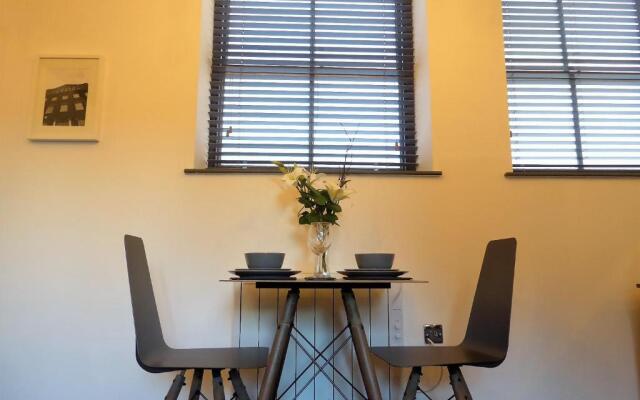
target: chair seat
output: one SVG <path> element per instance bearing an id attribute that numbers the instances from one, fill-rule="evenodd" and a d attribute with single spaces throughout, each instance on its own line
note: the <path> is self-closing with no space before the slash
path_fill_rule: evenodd
<path id="1" fill-rule="evenodd" d="M 473 365 L 478 366 L 492 366 L 504 361 L 497 356 L 473 349 L 467 346 L 459 345 L 461 346 L 427 346 L 405 347 L 373 347 L 372 352 L 378 357 L 395 367 L 406 368 L 425 366 Z"/>
<path id="2" fill-rule="evenodd" d="M 268 349 L 260 347 L 244 347 L 240 348 L 207 348 L 185 349 L 173 349 L 169 348 L 140 358 L 141 364 L 148 368 L 159 369 L 169 371 L 173 370 L 192 369 L 246 369 L 261 368 L 266 366 L 268 355 Z"/>

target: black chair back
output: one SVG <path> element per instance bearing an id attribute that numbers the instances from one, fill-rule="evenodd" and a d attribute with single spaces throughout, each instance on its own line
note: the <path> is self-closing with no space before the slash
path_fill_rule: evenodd
<path id="1" fill-rule="evenodd" d="M 143 239 L 134 236 L 126 235 L 124 241 L 128 271 L 136 337 L 136 354 L 139 364 L 147 370 L 148 363 L 144 361 L 149 359 L 152 355 L 168 348 L 164 340 L 154 294 L 144 246 Z"/>
<path id="2" fill-rule="evenodd" d="M 463 344 L 476 348 L 495 356 L 499 361 L 488 366 L 497 366 L 506 358 L 509 342 L 509 337 L 513 290 L 517 243 L 515 238 L 491 241 L 487 246 L 481 271 L 475 295 L 465 338 Z"/>

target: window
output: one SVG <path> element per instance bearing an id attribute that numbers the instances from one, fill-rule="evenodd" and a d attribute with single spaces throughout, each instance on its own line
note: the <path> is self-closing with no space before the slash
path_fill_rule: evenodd
<path id="1" fill-rule="evenodd" d="M 507 65 L 512 152 L 514 170 L 546 169 L 596 170 L 640 170 L 640 2 L 633 0 L 503 0 L 504 29 Z"/>
<path id="2" fill-rule="evenodd" d="M 414 113 L 413 34 L 411 0 L 372 0 L 362 1 L 310 0 L 280 1 L 216 0 L 214 8 L 214 35 L 210 101 L 208 165 L 214 168 L 251 168 L 270 167 L 275 160 L 329 170 L 340 166 L 346 160 L 352 167 L 367 170 L 416 170 L 417 158 Z"/>

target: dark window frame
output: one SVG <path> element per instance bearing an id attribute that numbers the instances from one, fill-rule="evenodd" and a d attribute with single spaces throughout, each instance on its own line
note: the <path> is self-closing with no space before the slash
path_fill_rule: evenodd
<path id="1" fill-rule="evenodd" d="M 359 173 L 372 174 L 379 172 L 383 175 L 393 175 L 405 172 L 416 175 L 418 162 L 415 116 L 413 38 L 412 0 L 388 0 L 387 3 L 395 2 L 395 30 L 397 49 L 398 108 L 399 134 L 393 150 L 399 152 L 399 163 L 366 163 L 366 169 L 351 160 L 352 171 Z M 241 162 L 235 164 L 228 164 L 220 157 L 224 141 L 230 131 L 229 127 L 225 127 L 224 115 L 225 79 L 234 67 L 229 61 L 229 43 L 231 0 L 216 0 L 214 7 L 214 27 L 210 94 L 209 133 L 209 147 L 207 159 L 208 170 L 235 172 L 242 171 L 251 172 L 272 171 L 268 165 L 246 165 Z M 314 148 L 316 148 L 314 119 L 315 109 L 313 91 L 315 90 L 316 66 L 313 60 L 315 49 L 313 42 L 316 14 L 312 13 L 310 53 L 311 61 L 308 69 L 309 85 L 308 153 L 307 162 L 297 162 L 301 165 L 317 167 L 324 172 L 334 172 L 338 166 L 323 162 L 316 163 Z M 430 173 L 426 176 L 439 176 L 439 172 Z M 354 147 L 361 151 L 366 151 L 367 147 Z M 310 4 L 314 8 L 316 1 L 311 0 Z"/>
<path id="2" fill-rule="evenodd" d="M 575 37 L 568 39 L 567 28 L 567 20 L 575 25 L 576 19 L 575 13 L 568 18 L 565 3 L 561 0 L 555 0 L 555 6 L 557 11 L 562 62 L 562 68 L 535 68 L 536 62 L 540 62 L 540 58 L 528 60 L 509 58 L 510 48 L 506 35 L 510 27 L 507 26 L 507 19 L 505 13 L 505 38 L 508 86 L 518 84 L 551 81 L 562 82 L 567 85 L 570 99 L 576 160 L 575 164 L 561 164 L 543 163 L 537 164 L 512 162 L 513 173 L 508 173 L 507 176 L 623 176 L 640 176 L 640 165 L 618 163 L 611 165 L 585 162 L 584 140 L 588 134 L 583 135 L 582 116 L 587 108 L 580 105 L 580 85 L 608 84 L 627 82 L 640 85 L 640 68 L 627 69 L 616 67 L 613 61 L 596 61 L 596 58 L 576 59 L 568 48 L 574 45 Z M 640 1 L 636 0 L 634 5 L 637 16 L 635 23 L 638 30 L 640 30 Z M 606 67 L 590 69 L 584 65 L 599 63 L 611 63 Z M 503 0 L 503 8 L 517 3 L 517 1 Z M 519 62 L 524 66 L 510 67 L 509 62 Z M 514 142 L 512 132 L 512 154 L 515 158 Z M 553 2 L 543 4 L 549 8 L 553 7 Z M 534 44 L 535 33 L 529 39 Z M 513 121 L 510 116 L 510 124 L 513 130 Z M 535 26 L 539 22 L 531 22 L 531 26 Z M 535 21 L 536 17 L 529 18 Z M 599 39 L 593 39 L 595 43 Z M 640 119 L 640 111 L 637 118 Z"/>

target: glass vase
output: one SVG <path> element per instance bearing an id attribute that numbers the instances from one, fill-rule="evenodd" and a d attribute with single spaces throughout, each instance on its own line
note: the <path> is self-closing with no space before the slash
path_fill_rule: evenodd
<path id="1" fill-rule="evenodd" d="M 331 229 L 332 224 L 327 222 L 316 222 L 310 224 L 308 235 L 308 243 L 311 250 L 316 256 L 316 263 L 313 279 L 332 279 L 327 262 L 327 252 L 332 243 L 333 237 Z"/>

